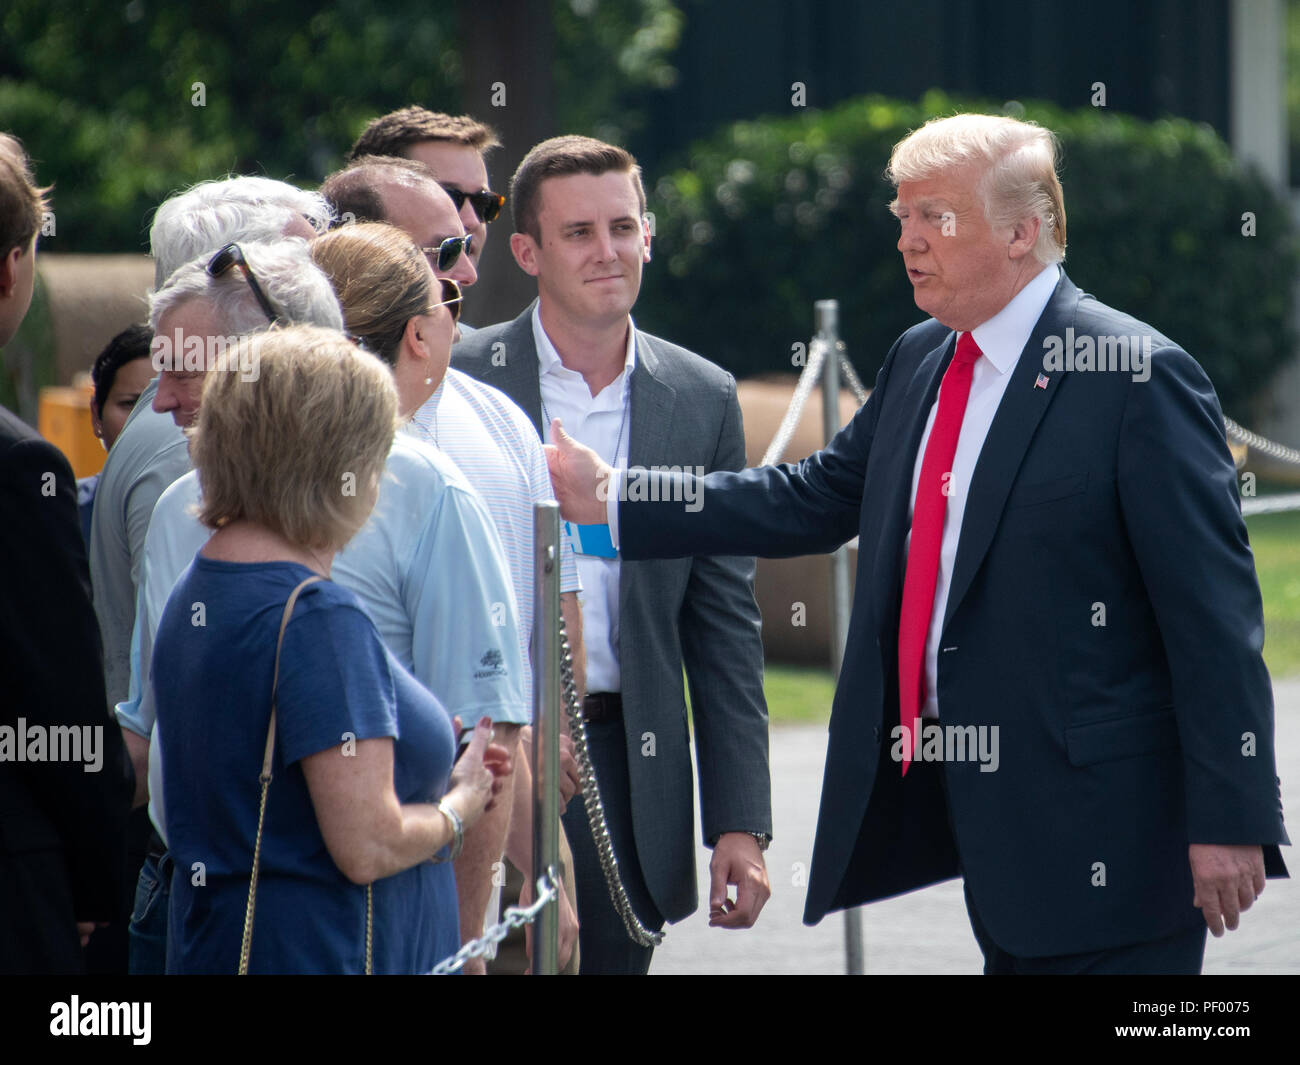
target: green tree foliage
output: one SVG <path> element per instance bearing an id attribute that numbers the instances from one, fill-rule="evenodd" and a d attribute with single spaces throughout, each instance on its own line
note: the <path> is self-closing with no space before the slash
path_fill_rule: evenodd
<path id="1" fill-rule="evenodd" d="M 461 19 L 510 17 L 508 11 L 449 0 L 338 0 L 334 2 L 229 0 L 219 5 L 194 5 L 174 0 L 8 0 L 0 20 L 0 127 L 20 136 L 35 161 L 39 180 L 54 183 L 55 233 L 44 246 L 56 251 L 147 251 L 148 222 L 158 203 L 181 186 L 230 173 L 260 173 L 312 186 L 335 167 L 364 124 L 376 115 L 415 102 L 454 113 L 462 110 Z M 644 94 L 672 83 L 676 73 L 669 61 L 683 20 L 671 0 L 549 0 L 555 27 L 556 129 L 539 130 L 539 139 L 563 131 L 603 133 L 617 140 L 644 124 Z"/>
<path id="2" fill-rule="evenodd" d="M 644 107 L 647 93 L 672 87 L 678 76 L 670 58 L 681 36 L 683 13 L 669 0 L 634 0 L 612 3 L 607 0 L 557 0 L 553 8 L 557 55 L 564 57 L 554 70 L 557 112 L 563 132 L 579 132 L 625 146 L 647 121 Z"/>
<path id="3" fill-rule="evenodd" d="M 637 324 L 700 351 L 741 376 L 792 369 L 792 347 L 811 333 L 813 300 L 832 297 L 841 301 L 841 333 L 859 370 L 874 374 L 897 335 L 921 319 L 897 253 L 898 225 L 887 209 L 894 192 L 882 175 L 894 143 L 929 118 L 962 110 L 999 111 L 1001 106 L 932 93 L 916 104 L 870 96 L 827 111 L 737 123 L 690 147 L 681 168 L 658 180 L 650 198 L 656 224 L 655 262 L 648 269 Z M 1062 142 L 1070 277 L 1083 289 L 1160 329 L 1191 352 L 1209 372 L 1224 405 L 1238 412 L 1293 349 L 1290 305 L 1297 272 L 1297 238 L 1289 210 L 1261 179 L 1236 165 L 1227 147 L 1210 128 L 1179 120 L 1143 121 L 1091 108 L 1067 112 L 1047 104 L 1007 107 L 1056 131 Z M 1252 212 L 1255 236 L 1243 236 L 1244 213 Z"/>
<path id="4" fill-rule="evenodd" d="M 36 162 L 39 179 L 55 182 L 56 235 L 45 247 L 65 251 L 144 251 L 150 215 L 161 199 L 185 184 L 230 173 L 263 173 L 311 184 L 335 165 L 361 125 L 376 113 L 417 100 L 456 108 L 461 67 L 455 44 L 457 4 L 393 0 L 379 8 L 359 0 L 345 0 L 327 8 L 302 2 L 265 4 L 242 0 L 207 7 L 151 0 L 72 2 L 68 0 L 11 0 L 0 22 L 0 126 L 20 135 Z"/>

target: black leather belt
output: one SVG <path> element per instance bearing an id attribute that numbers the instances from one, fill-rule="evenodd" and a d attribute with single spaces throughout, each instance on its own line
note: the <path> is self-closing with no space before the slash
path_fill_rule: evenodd
<path id="1" fill-rule="evenodd" d="M 592 723 L 620 719 L 622 714 L 622 704 L 621 693 L 613 692 L 601 692 L 586 695 L 583 706 L 583 717 L 585 721 Z"/>

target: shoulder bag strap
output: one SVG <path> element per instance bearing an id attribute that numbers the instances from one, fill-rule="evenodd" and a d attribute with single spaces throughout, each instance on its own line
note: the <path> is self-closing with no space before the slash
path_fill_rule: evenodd
<path id="1" fill-rule="evenodd" d="M 253 925 L 256 892 L 259 870 L 264 818 L 269 787 L 272 777 L 271 771 L 275 744 L 276 694 L 279 667 L 284 634 L 299 595 L 307 586 L 325 579 L 320 576 L 313 576 L 304 580 L 293 589 L 284 608 L 278 634 L 273 677 L 270 721 L 265 745 L 263 765 L 260 776 L 261 790 L 256 838 L 238 971 L 238 975 L 247 975 Z M 369 906 L 367 940 L 369 944 Z M 369 949 L 367 955 L 367 971 L 369 971 Z"/>

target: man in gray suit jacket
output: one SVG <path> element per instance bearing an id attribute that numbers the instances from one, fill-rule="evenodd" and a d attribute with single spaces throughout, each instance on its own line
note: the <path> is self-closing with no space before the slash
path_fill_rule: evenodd
<path id="1" fill-rule="evenodd" d="M 595 527 L 567 527 L 578 553 L 583 586 L 588 689 L 583 715 L 616 856 L 634 910 L 648 928 L 683 919 L 697 908 L 689 738 L 681 679 L 683 662 L 691 691 L 705 841 L 715 849 L 711 865 L 710 924 L 731 928 L 752 926 L 770 892 L 762 854 L 771 836 L 766 706 L 763 693 L 759 614 L 752 593 L 753 559 L 723 558 L 621 563 Z M 560 137 L 541 143 L 526 156 L 512 180 L 513 252 L 522 270 L 538 279 L 539 300 L 514 321 L 479 330 L 454 348 L 452 365 L 509 394 L 529 415 L 540 432 L 554 418 L 617 465 L 739 470 L 745 462 L 741 417 L 732 375 L 682 348 L 636 330 L 629 315 L 651 247 L 639 169 L 629 152 L 585 137 Z M 631 942 L 608 896 L 582 803 L 572 802 L 564 819 L 574 853 L 583 973 L 645 973 L 653 950 Z"/>

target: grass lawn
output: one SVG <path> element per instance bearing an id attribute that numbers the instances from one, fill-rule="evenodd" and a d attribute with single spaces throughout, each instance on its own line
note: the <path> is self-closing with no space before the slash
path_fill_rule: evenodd
<path id="1" fill-rule="evenodd" d="M 1271 676 L 1276 679 L 1300 672 L 1300 510 L 1250 517 L 1247 524 L 1263 598 L 1265 621 L 1264 657 Z"/>
<path id="2" fill-rule="evenodd" d="M 766 664 L 764 686 L 769 712 L 770 723 L 774 725 L 827 723 L 829 721 L 834 684 L 829 670 L 790 666 L 770 662 Z"/>
<path id="3" fill-rule="evenodd" d="M 1276 514 L 1260 515 L 1248 519 L 1248 531 L 1255 558 L 1263 598 L 1266 632 L 1264 655 L 1271 676 L 1276 679 L 1300 673 L 1300 510 Z M 829 671 L 769 663 L 766 668 L 765 687 L 771 723 L 775 725 L 824 723 L 829 720 L 833 686 Z"/>

